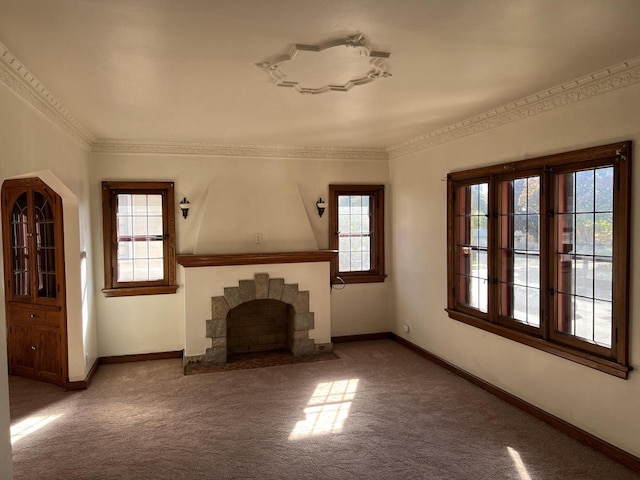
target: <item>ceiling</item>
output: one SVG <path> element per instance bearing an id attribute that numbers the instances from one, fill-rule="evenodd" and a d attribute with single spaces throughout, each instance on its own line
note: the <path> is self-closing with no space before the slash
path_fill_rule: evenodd
<path id="1" fill-rule="evenodd" d="M 640 55 L 640 0 L 331 0 L 301 1 L 278 0 L 0 0 L 0 40 L 96 138 L 130 141 L 385 148 L 546 89 Z M 303 95 L 290 88 L 276 87 L 266 71 L 254 64 L 286 53 L 295 44 L 316 45 L 362 32 L 372 49 L 391 53 L 384 66 L 392 76 L 354 87 L 349 92 L 331 91 L 316 95 Z M 320 67 L 319 76 L 327 77 L 327 70 Z"/>

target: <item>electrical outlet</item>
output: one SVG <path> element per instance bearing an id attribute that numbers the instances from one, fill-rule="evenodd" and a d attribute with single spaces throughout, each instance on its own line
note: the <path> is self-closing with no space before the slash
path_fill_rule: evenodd
<path id="1" fill-rule="evenodd" d="M 255 236 L 255 243 L 257 244 L 261 244 L 262 242 L 262 234 L 260 233 L 256 233 Z"/>

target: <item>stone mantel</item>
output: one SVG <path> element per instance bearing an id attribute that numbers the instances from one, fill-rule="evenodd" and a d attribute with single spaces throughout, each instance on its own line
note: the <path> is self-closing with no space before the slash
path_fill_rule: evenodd
<path id="1" fill-rule="evenodd" d="M 324 262 L 333 260 L 338 254 L 338 250 L 322 250 L 320 251 L 295 252 L 257 253 L 231 254 L 195 255 L 177 255 L 177 262 L 185 268 L 196 267 L 229 266 L 240 265 L 274 264 L 293 263 Z"/>

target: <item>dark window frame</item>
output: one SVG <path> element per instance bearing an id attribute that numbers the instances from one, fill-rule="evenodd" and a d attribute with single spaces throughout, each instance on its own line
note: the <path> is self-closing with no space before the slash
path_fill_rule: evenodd
<path id="1" fill-rule="evenodd" d="M 629 329 L 630 228 L 631 212 L 631 161 L 632 143 L 628 141 L 525 160 L 450 173 L 448 177 L 447 200 L 447 259 L 448 275 L 447 312 L 451 318 L 490 332 L 576 362 L 615 376 L 626 379 L 630 370 L 628 333 Z M 554 204 L 557 197 L 556 182 L 561 173 L 582 171 L 611 165 L 614 169 L 613 186 L 613 273 L 612 277 L 613 303 L 611 348 L 604 347 L 581 340 L 576 336 L 563 334 L 556 327 L 557 268 L 554 248 L 557 222 Z M 540 175 L 540 327 L 532 327 L 500 315 L 500 283 L 501 279 L 499 251 L 500 247 L 498 212 L 500 181 L 531 176 Z M 456 191 L 459 187 L 486 182 L 489 184 L 488 199 L 489 204 L 487 233 L 489 249 L 488 262 L 488 310 L 487 314 L 459 302 L 456 293 L 456 282 L 460 273 L 457 257 L 458 242 L 456 220 L 459 206 L 456 202 Z"/>
<path id="2" fill-rule="evenodd" d="M 329 249 L 339 251 L 339 239 L 338 196 L 343 195 L 368 195 L 370 199 L 371 217 L 370 234 L 372 239 L 371 246 L 370 270 L 364 271 L 340 272 L 339 267 L 339 254 L 332 260 L 330 266 L 332 283 L 365 283 L 384 282 L 386 276 L 385 272 L 384 213 L 384 185 L 340 184 L 331 184 L 329 188 Z"/>
<path id="3" fill-rule="evenodd" d="M 142 182 L 102 181 L 104 268 L 105 287 L 102 291 L 106 297 L 132 296 L 162 294 L 171 294 L 177 292 L 176 277 L 175 218 L 174 191 L 174 182 Z M 164 241 L 163 250 L 163 262 L 164 272 L 163 279 L 151 281 L 141 281 L 119 282 L 117 278 L 117 253 L 118 249 L 116 219 L 116 199 L 118 194 L 162 194 L 163 232 Z"/>

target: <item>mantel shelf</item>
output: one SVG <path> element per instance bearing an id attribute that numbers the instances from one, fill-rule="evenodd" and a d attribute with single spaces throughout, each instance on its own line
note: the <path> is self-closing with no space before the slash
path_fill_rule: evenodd
<path id="1" fill-rule="evenodd" d="M 338 254 L 338 250 L 320 250 L 322 251 L 298 252 L 255 253 L 238 254 L 198 255 L 177 255 L 177 262 L 185 268 L 196 267 L 227 266 L 264 264 L 298 263 L 319 262 L 327 262 L 333 260 Z"/>

